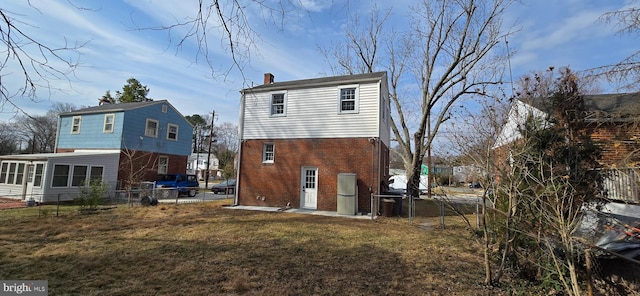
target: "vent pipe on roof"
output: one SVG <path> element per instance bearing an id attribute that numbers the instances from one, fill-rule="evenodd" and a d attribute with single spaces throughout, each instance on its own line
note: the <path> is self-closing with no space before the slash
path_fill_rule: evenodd
<path id="1" fill-rule="evenodd" d="M 274 83 L 274 75 L 270 73 L 265 73 L 264 76 L 264 83 L 265 85 Z"/>

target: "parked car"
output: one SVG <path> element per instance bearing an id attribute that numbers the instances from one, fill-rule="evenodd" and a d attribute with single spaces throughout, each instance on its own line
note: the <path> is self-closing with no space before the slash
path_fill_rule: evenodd
<path id="1" fill-rule="evenodd" d="M 169 174 L 163 176 L 160 180 L 156 181 L 156 188 L 175 188 L 178 190 L 178 194 L 186 194 L 190 197 L 195 196 L 199 191 L 199 184 L 196 175 L 186 174 Z"/>
<path id="2" fill-rule="evenodd" d="M 233 194 L 235 192 L 236 180 L 234 179 L 229 179 L 228 181 L 224 181 L 218 184 L 214 185 L 211 189 L 214 194 L 221 193 L 229 194 Z"/>
<path id="3" fill-rule="evenodd" d="M 469 184 L 469 188 L 482 188 L 481 184 L 478 182 L 474 182 Z"/>

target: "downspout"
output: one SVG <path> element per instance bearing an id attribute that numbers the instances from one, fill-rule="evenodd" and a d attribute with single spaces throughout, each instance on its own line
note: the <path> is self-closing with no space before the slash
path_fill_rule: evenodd
<path id="1" fill-rule="evenodd" d="M 245 93 L 241 90 L 240 114 L 239 118 L 238 133 L 239 137 L 238 154 L 238 166 L 236 178 L 236 187 L 233 206 L 238 206 L 238 199 L 241 180 L 240 175 L 242 160 L 241 162 L 242 155 L 243 133 L 244 124 L 245 106 Z"/>
<path id="2" fill-rule="evenodd" d="M 57 120 L 57 125 L 55 141 L 53 152 L 53 153 L 57 153 L 58 144 L 59 139 L 59 135 L 61 126 L 61 119 L 60 115 L 58 115 Z"/>

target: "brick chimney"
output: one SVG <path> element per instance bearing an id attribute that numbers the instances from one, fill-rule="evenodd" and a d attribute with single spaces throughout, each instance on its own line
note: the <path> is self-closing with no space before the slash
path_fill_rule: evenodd
<path id="1" fill-rule="evenodd" d="M 265 73 L 264 76 L 264 82 L 265 86 L 266 84 L 270 84 L 274 83 L 274 75 L 270 73 Z"/>

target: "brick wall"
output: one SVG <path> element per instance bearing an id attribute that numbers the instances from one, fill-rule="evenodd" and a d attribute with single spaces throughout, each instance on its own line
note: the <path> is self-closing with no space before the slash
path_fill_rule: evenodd
<path id="1" fill-rule="evenodd" d="M 635 151 L 640 148 L 640 128 L 637 124 L 609 123 L 602 123 L 590 134 L 593 140 L 602 150 L 600 163 L 606 167 L 614 165 L 620 167 L 633 166 L 640 161 Z"/>
<path id="2" fill-rule="evenodd" d="M 238 200 L 241 205 L 281 207 L 289 203 L 291 207 L 299 208 L 301 195 L 301 170 L 303 166 L 318 167 L 318 175 L 317 210 L 337 211 L 337 173 L 356 173 L 358 188 L 358 212 L 370 213 L 370 194 L 369 189 L 373 184 L 373 189 L 376 193 L 382 180 L 387 178 L 388 168 L 385 163 L 381 163 L 382 173 L 378 176 L 379 154 L 377 150 L 378 145 L 370 142 L 368 138 L 349 138 L 345 139 L 301 139 L 279 140 L 249 140 L 242 143 Z M 274 163 L 262 163 L 262 151 L 264 143 L 274 143 Z M 388 162 L 388 149 L 381 143 L 381 160 Z"/>
<path id="3" fill-rule="evenodd" d="M 167 174 L 172 174 L 185 173 L 187 164 L 187 156 L 171 155 L 140 151 L 136 151 L 132 154 L 128 154 L 123 152 L 120 154 L 118 178 L 119 183 L 123 183 L 123 180 L 127 180 L 130 173 L 136 174 L 135 179 L 138 181 L 153 181 L 158 179 L 162 176 L 158 174 L 158 167 L 157 165 L 159 156 L 164 156 L 168 157 L 168 163 Z"/>

